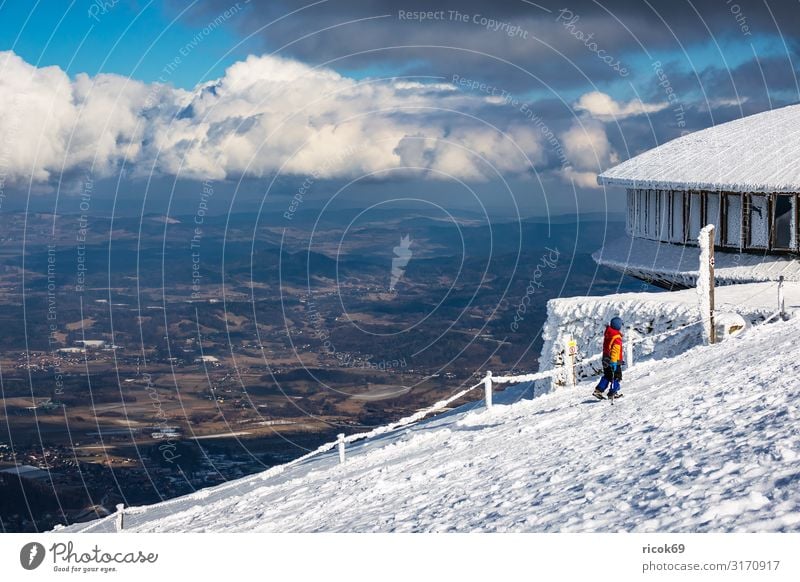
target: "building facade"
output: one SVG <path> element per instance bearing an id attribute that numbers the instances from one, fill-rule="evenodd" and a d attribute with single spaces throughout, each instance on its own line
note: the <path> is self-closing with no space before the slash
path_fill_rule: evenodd
<path id="1" fill-rule="evenodd" d="M 627 194 L 626 238 L 610 242 L 593 255 L 597 262 L 664 287 L 689 287 L 696 281 L 699 256 L 697 238 L 702 226 L 715 224 L 716 274 L 718 284 L 786 279 L 800 281 L 800 130 L 800 105 L 793 105 L 738 119 L 681 137 L 649 150 L 607 170 L 597 177 L 601 186 L 625 188 Z"/>
<path id="2" fill-rule="evenodd" d="M 715 246 L 719 249 L 740 252 L 754 252 L 797 253 L 800 236 L 798 232 L 799 216 L 798 194 L 792 193 L 753 193 L 640 189 L 627 189 L 626 233 L 632 237 L 679 244 L 696 244 L 700 229 L 707 224 L 715 224 Z"/>

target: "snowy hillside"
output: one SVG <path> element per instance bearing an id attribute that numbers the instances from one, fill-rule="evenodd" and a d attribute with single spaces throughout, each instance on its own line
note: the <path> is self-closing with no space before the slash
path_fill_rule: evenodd
<path id="1" fill-rule="evenodd" d="M 479 402 L 406 430 L 348 447 L 347 463 L 341 466 L 333 452 L 265 480 L 258 476 L 242 479 L 235 488 L 206 490 L 126 517 L 125 530 L 142 531 L 696 531 L 800 531 L 800 351 L 797 346 L 800 319 L 755 327 L 717 346 L 694 348 L 672 359 L 643 362 L 625 373 L 624 398 L 613 405 L 590 397 L 592 383 L 531 399 L 519 399 L 525 387 L 511 388 L 497 396 L 495 408 L 487 412 Z M 104 521 L 90 531 L 113 531 L 113 521 Z M 82 524 L 67 529 L 73 531 L 87 528 Z"/>

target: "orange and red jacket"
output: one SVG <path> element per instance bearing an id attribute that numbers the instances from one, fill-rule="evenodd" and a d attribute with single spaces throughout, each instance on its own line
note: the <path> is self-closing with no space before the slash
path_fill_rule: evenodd
<path id="1" fill-rule="evenodd" d="M 607 357 L 611 363 L 619 363 L 622 359 L 623 350 L 622 337 L 622 333 L 608 325 L 604 332 L 603 351 L 604 360 Z"/>

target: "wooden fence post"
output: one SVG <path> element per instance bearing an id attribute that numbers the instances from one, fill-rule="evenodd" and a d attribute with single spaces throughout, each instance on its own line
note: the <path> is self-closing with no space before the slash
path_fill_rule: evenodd
<path id="1" fill-rule="evenodd" d="M 124 504 L 116 504 L 116 510 L 117 510 L 115 522 L 115 531 L 119 532 L 123 531 L 124 527 Z"/>
<path id="2" fill-rule="evenodd" d="M 709 265 L 708 274 L 709 280 L 708 284 L 709 302 L 709 307 L 710 327 L 709 331 L 710 335 L 709 339 L 711 344 L 716 343 L 715 304 L 715 258 L 714 253 L 715 229 L 712 224 L 708 234 L 709 240 L 708 244 L 709 246 Z"/>
<path id="3" fill-rule="evenodd" d="M 485 397 L 485 402 L 487 410 L 493 408 L 493 396 L 492 375 L 492 371 L 487 371 L 486 375 L 484 379 Z"/>
<path id="4" fill-rule="evenodd" d="M 779 278 L 778 287 L 778 306 L 781 318 L 783 318 L 785 313 L 785 301 L 783 285 L 784 283 L 784 277 L 782 274 Z"/>
<path id="5" fill-rule="evenodd" d="M 709 344 L 716 344 L 716 332 L 714 312 L 715 308 L 714 288 L 715 284 L 714 268 L 715 264 L 714 252 L 715 228 L 711 223 L 702 228 L 698 236 L 698 244 L 700 248 L 699 267 L 697 282 L 697 291 L 699 296 L 700 318 L 703 325 L 703 339 Z"/>
<path id="6" fill-rule="evenodd" d="M 565 383 L 567 387 L 574 387 L 576 384 L 576 369 L 577 341 L 571 336 L 566 336 L 564 358 L 565 374 Z"/>
<path id="7" fill-rule="evenodd" d="M 345 433 L 341 433 L 337 435 L 338 441 L 338 451 L 340 465 L 345 463 Z"/>

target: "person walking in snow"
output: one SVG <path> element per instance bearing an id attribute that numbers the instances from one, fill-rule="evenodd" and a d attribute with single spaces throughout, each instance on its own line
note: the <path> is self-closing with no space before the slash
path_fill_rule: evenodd
<path id="1" fill-rule="evenodd" d="M 603 376 L 592 394 L 599 399 L 605 399 L 604 393 L 611 383 L 611 388 L 608 393 L 608 399 L 621 398 L 620 385 L 622 378 L 621 368 L 624 363 L 622 357 L 623 351 L 622 332 L 623 322 L 620 317 L 613 317 L 607 326 L 604 333 L 602 362 L 603 368 Z"/>

